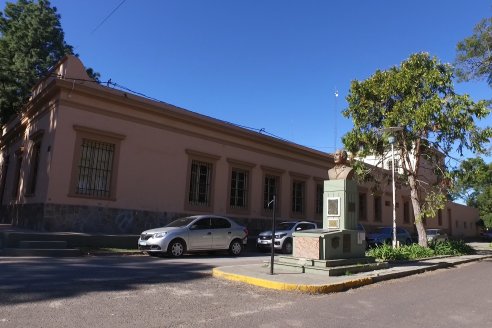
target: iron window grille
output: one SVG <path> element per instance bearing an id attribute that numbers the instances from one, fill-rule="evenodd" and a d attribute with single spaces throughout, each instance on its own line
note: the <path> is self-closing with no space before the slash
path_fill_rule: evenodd
<path id="1" fill-rule="evenodd" d="M 360 193 L 359 196 L 359 220 L 362 221 L 366 221 L 367 219 L 367 195 L 364 193 Z"/>
<path id="2" fill-rule="evenodd" d="M 9 169 L 10 156 L 8 155 L 4 157 L 4 161 L 2 165 L 2 175 L 1 179 L 0 196 L 0 205 L 2 205 L 5 192 L 6 184 L 6 180 Z"/>
<path id="3" fill-rule="evenodd" d="M 295 213 L 303 213 L 304 211 L 304 186 L 305 186 L 304 182 L 300 182 L 296 181 L 298 182 L 293 182 L 292 197 L 292 211 Z"/>
<path id="4" fill-rule="evenodd" d="M 212 168 L 212 164 L 195 160 L 193 160 L 191 166 L 190 186 L 189 191 L 189 204 L 197 206 L 210 206 L 210 196 Z"/>
<path id="5" fill-rule="evenodd" d="M 277 195 L 278 181 L 279 178 L 276 176 L 267 175 L 264 179 L 264 190 L 263 205 L 264 209 L 268 210 L 272 210 L 273 208 L 273 203 L 270 202 L 273 200 L 273 195 Z M 276 201 L 276 210 L 278 207 L 278 201 Z"/>
<path id="6" fill-rule="evenodd" d="M 316 187 L 316 214 L 322 214 L 323 210 L 323 195 L 324 189 L 322 184 L 317 184 Z"/>
<path id="7" fill-rule="evenodd" d="M 374 218 L 376 222 L 381 222 L 382 220 L 382 200 L 380 196 L 375 196 L 374 199 Z"/>
<path id="8" fill-rule="evenodd" d="M 28 183 L 27 188 L 27 194 L 32 195 L 35 193 L 36 186 L 39 167 L 41 144 L 41 142 L 39 141 L 34 143 L 32 150 L 31 161 L 31 169 Z"/>
<path id="9" fill-rule="evenodd" d="M 16 162 L 15 175 L 13 187 L 13 198 L 15 198 L 19 195 L 19 191 L 21 182 L 21 171 L 23 158 L 22 157 L 22 153 L 20 154 L 18 154 L 16 158 Z"/>
<path id="10" fill-rule="evenodd" d="M 249 176 L 248 171 L 233 169 L 231 179 L 230 202 L 230 206 L 233 208 L 246 208 L 248 204 L 248 182 Z"/>
<path id="11" fill-rule="evenodd" d="M 81 156 L 78 168 L 78 181 L 76 189 L 76 193 L 80 195 L 85 195 L 95 197 L 107 198 L 110 197 L 111 191 L 111 183 L 113 167 L 113 161 L 115 150 L 115 144 L 86 139 L 83 139 L 81 147 Z"/>
<path id="12" fill-rule="evenodd" d="M 405 201 L 403 207 L 403 222 L 406 223 L 410 223 L 410 205 L 408 201 Z"/>

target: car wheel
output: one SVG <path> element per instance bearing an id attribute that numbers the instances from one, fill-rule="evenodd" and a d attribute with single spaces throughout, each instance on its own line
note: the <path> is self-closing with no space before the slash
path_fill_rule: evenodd
<path id="1" fill-rule="evenodd" d="M 236 239 L 232 241 L 229 248 L 229 253 L 232 255 L 237 256 L 241 254 L 243 250 L 243 246 L 240 240 L 238 239 Z"/>
<path id="2" fill-rule="evenodd" d="M 175 240 L 171 242 L 168 247 L 168 254 L 173 257 L 181 257 L 184 253 L 186 248 L 184 242 L 180 240 Z"/>
<path id="3" fill-rule="evenodd" d="M 290 239 L 286 239 L 282 247 L 282 252 L 285 254 L 291 254 L 293 250 L 293 245 L 291 240 Z"/>

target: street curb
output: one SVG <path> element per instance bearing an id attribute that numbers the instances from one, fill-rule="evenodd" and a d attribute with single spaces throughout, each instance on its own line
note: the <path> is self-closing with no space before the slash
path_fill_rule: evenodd
<path id="1" fill-rule="evenodd" d="M 298 291 L 306 293 L 317 294 L 340 292 L 359 287 L 373 283 L 370 277 L 347 281 L 347 282 L 319 285 L 298 284 L 278 282 L 232 273 L 227 273 L 215 267 L 212 271 L 213 277 L 220 278 L 228 280 L 241 282 L 265 288 L 286 291 Z"/>
<path id="2" fill-rule="evenodd" d="M 323 294 L 347 291 L 348 290 L 376 283 L 383 281 L 401 278 L 430 271 L 456 266 L 462 264 L 479 261 L 492 257 L 492 255 L 475 258 L 459 260 L 452 262 L 440 262 L 421 268 L 404 271 L 385 273 L 370 277 L 366 277 L 350 280 L 343 282 L 318 285 L 287 283 L 280 282 L 233 273 L 225 272 L 218 268 L 212 269 L 212 276 L 216 278 L 245 283 L 269 289 L 284 291 L 295 291 L 313 294 Z"/>

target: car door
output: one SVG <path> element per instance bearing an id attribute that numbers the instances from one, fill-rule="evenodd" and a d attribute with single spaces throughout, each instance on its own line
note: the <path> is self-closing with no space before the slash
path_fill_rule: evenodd
<path id="1" fill-rule="evenodd" d="M 201 250 L 212 249 L 212 232 L 210 220 L 210 217 L 204 217 L 206 218 L 201 218 L 196 221 L 190 226 L 188 234 L 188 246 L 187 244 L 189 250 Z"/>
<path id="2" fill-rule="evenodd" d="M 218 217 L 211 217 L 212 235 L 212 249 L 228 249 L 233 233 L 231 223 L 227 219 Z"/>

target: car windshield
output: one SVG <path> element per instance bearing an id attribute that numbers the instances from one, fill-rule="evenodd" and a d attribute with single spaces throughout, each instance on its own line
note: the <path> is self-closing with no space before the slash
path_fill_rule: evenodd
<path id="1" fill-rule="evenodd" d="M 182 227 L 186 226 L 196 219 L 196 217 L 183 217 L 185 218 L 180 218 L 166 225 L 165 227 Z"/>
<path id="2" fill-rule="evenodd" d="M 288 230 L 292 229 L 295 224 L 295 222 L 283 222 L 279 224 L 278 224 L 276 228 L 276 230 Z"/>
<path id="3" fill-rule="evenodd" d="M 384 234 L 392 234 L 392 228 L 390 227 L 382 227 L 377 229 L 377 233 Z"/>
<path id="4" fill-rule="evenodd" d="M 438 234 L 438 230 L 427 230 L 427 234 L 430 235 L 434 235 Z"/>

